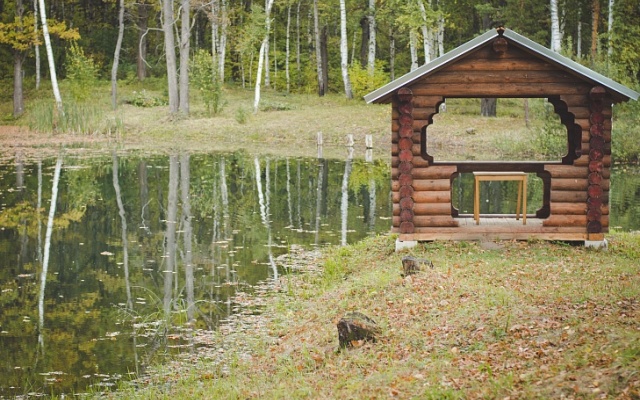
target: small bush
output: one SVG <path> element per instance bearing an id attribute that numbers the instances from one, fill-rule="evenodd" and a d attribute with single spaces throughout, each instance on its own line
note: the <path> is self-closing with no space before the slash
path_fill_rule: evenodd
<path id="1" fill-rule="evenodd" d="M 245 108 L 241 107 L 236 110 L 235 117 L 236 121 L 240 124 L 244 124 L 248 121 L 249 114 Z"/>
<path id="2" fill-rule="evenodd" d="M 226 104 L 223 98 L 222 84 L 219 78 L 217 69 L 213 62 L 211 55 L 205 49 L 199 49 L 194 56 L 191 62 L 190 69 L 190 80 L 192 87 L 200 93 L 205 104 L 209 114 L 217 114 L 221 112 Z"/>
<path id="3" fill-rule="evenodd" d="M 349 68 L 349 75 L 351 82 L 352 90 L 355 97 L 361 97 L 380 87 L 389 82 L 389 76 L 384 72 L 385 68 L 381 61 L 376 61 L 376 63 L 373 76 L 369 76 L 367 69 L 362 67 L 357 61 Z"/>
<path id="4" fill-rule="evenodd" d="M 67 52 L 65 65 L 66 73 L 66 78 L 64 82 L 67 84 L 70 91 L 75 100 L 86 100 L 93 96 L 98 77 L 99 67 L 92 58 L 86 56 L 83 49 L 75 42 L 73 42 Z"/>
<path id="5" fill-rule="evenodd" d="M 156 96 L 151 95 L 144 89 L 140 91 L 134 91 L 130 99 L 126 100 L 126 103 L 139 107 L 153 107 L 167 105 L 168 103 L 166 99 Z"/>
<path id="6" fill-rule="evenodd" d="M 565 126 L 560 122 L 551 105 L 546 103 L 544 115 L 543 114 L 544 124 L 538 131 L 535 138 L 536 148 L 541 154 L 547 158 L 552 159 L 560 158 L 567 153 L 567 131 Z"/>
<path id="7" fill-rule="evenodd" d="M 631 102 L 621 104 L 615 106 L 613 111 L 615 120 L 612 129 L 612 154 L 616 162 L 627 163 L 636 162 L 640 161 L 640 101 L 629 101 Z"/>

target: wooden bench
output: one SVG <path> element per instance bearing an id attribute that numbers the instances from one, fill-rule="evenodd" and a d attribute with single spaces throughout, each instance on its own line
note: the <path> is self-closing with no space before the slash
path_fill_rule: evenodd
<path id="1" fill-rule="evenodd" d="M 518 181 L 518 187 L 516 209 L 516 219 L 518 221 L 522 205 L 523 225 L 526 225 L 527 195 L 527 174 L 524 172 L 473 172 L 474 178 L 474 219 L 477 225 L 480 223 L 480 181 Z"/>

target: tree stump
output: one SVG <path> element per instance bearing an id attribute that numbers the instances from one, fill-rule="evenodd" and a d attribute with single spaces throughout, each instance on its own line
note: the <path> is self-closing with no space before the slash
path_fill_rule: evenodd
<path id="1" fill-rule="evenodd" d="M 359 312 L 351 312 L 344 315 L 337 324 L 339 343 L 341 348 L 353 347 L 362 341 L 371 341 L 375 342 L 376 335 L 380 333 L 380 329 L 374 320 Z"/>
<path id="2" fill-rule="evenodd" d="M 402 276 L 405 277 L 416 273 L 424 270 L 426 267 L 433 268 L 433 264 L 429 259 L 419 258 L 411 256 L 406 256 L 402 258 L 403 272 Z"/>

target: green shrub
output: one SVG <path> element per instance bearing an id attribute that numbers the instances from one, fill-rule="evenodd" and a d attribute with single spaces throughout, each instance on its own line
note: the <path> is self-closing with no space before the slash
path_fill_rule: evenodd
<path id="1" fill-rule="evenodd" d="M 235 117 L 236 121 L 240 124 L 244 124 L 247 122 L 249 115 L 247 111 L 244 107 L 240 107 L 236 110 Z"/>
<path id="2" fill-rule="evenodd" d="M 567 154 L 567 129 L 560 121 L 551 104 L 546 103 L 542 117 L 544 121 L 544 125 L 538 129 L 535 138 L 536 149 L 547 159 L 558 159 Z"/>
<path id="3" fill-rule="evenodd" d="M 640 101 L 629 101 L 628 103 L 624 103 L 614 106 L 614 121 L 612 129 L 612 152 L 615 162 L 626 163 L 636 162 L 640 161 Z"/>
<path id="4" fill-rule="evenodd" d="M 389 76 L 384 71 L 385 69 L 382 61 L 377 60 L 376 63 L 373 76 L 369 76 L 367 69 L 362 67 L 357 61 L 349 68 L 349 75 L 351 82 L 352 90 L 355 97 L 361 97 L 380 87 L 389 82 Z"/>
<path id="5" fill-rule="evenodd" d="M 195 54 L 191 62 L 190 69 L 190 82 L 193 88 L 201 95 L 209 114 L 219 114 L 227 103 L 223 99 L 222 83 L 218 77 L 216 65 L 214 65 L 211 55 L 205 49 L 199 49 Z"/>
<path id="6" fill-rule="evenodd" d="M 140 107 L 153 107 L 167 105 L 168 103 L 166 99 L 156 96 L 151 95 L 144 89 L 140 91 L 134 91 L 131 97 L 125 103 Z"/>
<path id="7" fill-rule="evenodd" d="M 72 42 L 67 52 L 65 65 L 66 75 L 65 83 L 69 89 L 72 95 L 75 100 L 86 100 L 93 96 L 99 70 L 99 66 L 90 57 L 86 56 L 83 49 L 76 42 Z"/>

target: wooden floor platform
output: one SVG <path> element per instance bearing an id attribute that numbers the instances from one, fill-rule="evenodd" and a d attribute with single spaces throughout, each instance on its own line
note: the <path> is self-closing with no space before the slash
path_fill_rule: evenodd
<path id="1" fill-rule="evenodd" d="M 453 219 L 458 223 L 459 227 L 444 227 L 416 228 L 415 233 L 409 234 L 400 234 L 398 240 L 403 241 L 463 240 L 528 240 L 533 239 L 571 241 L 584 241 L 589 239 L 584 227 L 553 227 L 543 226 L 543 219 L 538 218 L 533 214 L 527 214 L 527 224 L 523 226 L 522 219 L 516 220 L 515 215 L 500 216 L 492 215 L 480 215 L 480 224 L 476 225 L 473 214 L 459 216 Z"/>

